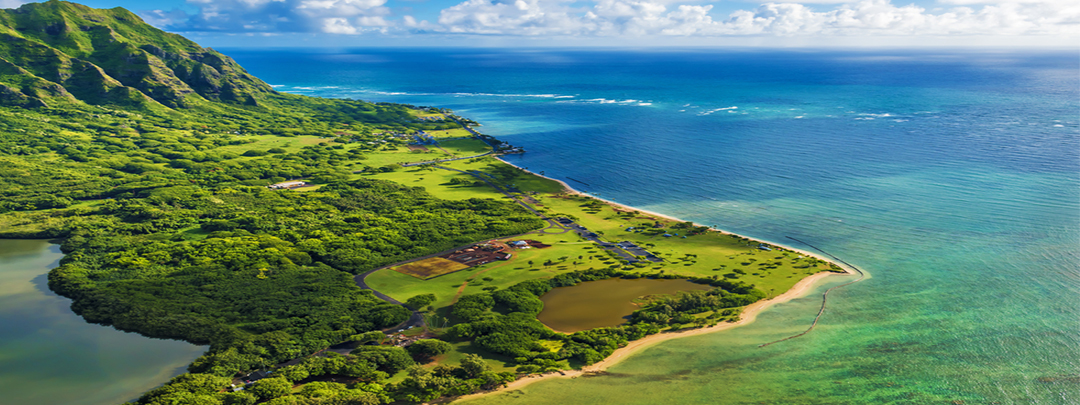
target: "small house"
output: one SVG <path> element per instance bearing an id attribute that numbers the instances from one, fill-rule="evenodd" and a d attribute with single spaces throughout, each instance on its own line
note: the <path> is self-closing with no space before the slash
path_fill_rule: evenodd
<path id="1" fill-rule="evenodd" d="M 307 185 L 307 183 L 303 181 L 288 181 L 274 184 L 268 186 L 268 188 L 273 189 L 291 189 L 301 187 Z"/>
<path id="2" fill-rule="evenodd" d="M 250 384 L 256 381 L 269 377 L 272 371 L 259 370 L 248 374 L 248 375 L 243 378 L 244 384 Z"/>

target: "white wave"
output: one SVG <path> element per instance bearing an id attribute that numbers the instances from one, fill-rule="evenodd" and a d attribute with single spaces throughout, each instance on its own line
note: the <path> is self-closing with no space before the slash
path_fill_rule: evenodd
<path id="1" fill-rule="evenodd" d="M 653 104 L 651 103 L 638 103 L 638 106 L 650 106 Z"/>
<path id="2" fill-rule="evenodd" d="M 1065 126 L 1060 124 L 1056 124 L 1054 125 L 1053 126 L 1053 127 L 1062 128 Z"/>
<path id="3" fill-rule="evenodd" d="M 449 95 L 462 96 L 476 96 L 499 97 L 524 97 L 547 98 L 557 98 L 560 96 L 556 94 L 512 94 L 490 93 L 468 93 L 461 92 L 457 93 L 449 93 Z"/>
<path id="4" fill-rule="evenodd" d="M 900 123 L 901 122 L 906 122 L 910 120 L 904 119 L 895 119 L 892 121 Z"/>
<path id="5" fill-rule="evenodd" d="M 794 117 L 796 119 L 801 119 L 806 117 L 802 115 Z"/>
<path id="6" fill-rule="evenodd" d="M 277 84 L 278 85 L 273 84 L 269 85 L 273 88 L 285 87 L 287 85 L 283 85 Z"/>
<path id="7" fill-rule="evenodd" d="M 699 114 L 699 116 L 703 116 L 712 114 L 716 112 L 728 110 L 734 110 L 740 108 L 736 106 L 732 106 L 732 107 L 719 108 L 711 110 L 705 111 Z"/>

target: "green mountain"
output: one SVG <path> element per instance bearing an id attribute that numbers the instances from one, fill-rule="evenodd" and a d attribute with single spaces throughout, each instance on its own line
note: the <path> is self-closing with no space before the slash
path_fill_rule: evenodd
<path id="1" fill-rule="evenodd" d="M 71 103 L 133 107 L 137 109 L 186 108 L 210 101 L 254 106 L 277 94 L 269 85 L 249 74 L 229 57 L 175 34 L 168 33 L 148 25 L 138 16 L 123 8 L 102 10 L 62 1 L 52 0 L 47 2 L 26 4 L 16 9 L 0 9 L 0 104 L 31 107 Z"/>

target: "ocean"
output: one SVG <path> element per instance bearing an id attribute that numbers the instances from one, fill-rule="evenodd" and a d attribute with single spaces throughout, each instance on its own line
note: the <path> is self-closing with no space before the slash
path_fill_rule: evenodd
<path id="1" fill-rule="evenodd" d="M 814 294 L 768 309 L 751 325 L 729 331 L 664 342 L 627 359 L 599 377 L 543 381 L 516 391 L 479 398 L 475 403 L 764 404 L 1080 404 L 1080 60 L 1076 52 L 916 50 L 871 51 L 692 49 L 666 50 L 353 49 L 317 51 L 225 49 L 242 65 L 283 92 L 446 107 L 483 124 L 481 130 L 529 151 L 508 160 L 598 196 L 772 242 L 800 247 L 786 236 L 807 241 L 869 272 L 869 279 L 834 291 L 819 326 L 807 336 L 762 348 L 757 345 L 803 331 L 817 313 L 821 290 L 844 281 L 842 276 L 820 285 Z"/>

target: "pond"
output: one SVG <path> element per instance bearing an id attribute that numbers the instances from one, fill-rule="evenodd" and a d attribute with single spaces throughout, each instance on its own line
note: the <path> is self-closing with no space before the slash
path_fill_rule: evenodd
<path id="1" fill-rule="evenodd" d="M 629 279 L 614 278 L 602 280 L 585 282 L 572 286 L 554 288 L 540 298 L 544 303 L 544 309 L 538 316 L 539 320 L 552 329 L 560 332 L 569 333 L 601 327 L 608 327 L 620 325 L 638 308 L 632 301 L 645 295 L 673 294 L 680 291 L 707 290 L 713 288 L 707 285 L 698 284 L 682 279 Z"/>
<path id="2" fill-rule="evenodd" d="M 56 266 L 63 255 L 57 246 L 42 240 L 0 240 L 0 394 L 2 403 L 50 405 L 57 404 L 113 404 L 135 399 L 142 393 L 185 371 L 186 366 L 205 351 L 206 347 L 170 340 L 153 339 L 103 326 L 88 323 L 70 310 L 71 300 L 58 296 L 47 288 L 47 272 Z"/>

